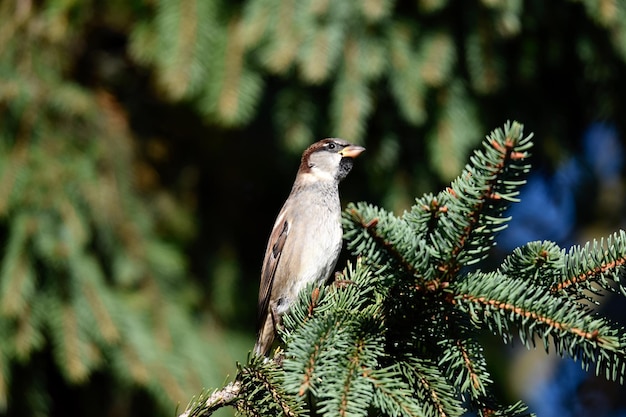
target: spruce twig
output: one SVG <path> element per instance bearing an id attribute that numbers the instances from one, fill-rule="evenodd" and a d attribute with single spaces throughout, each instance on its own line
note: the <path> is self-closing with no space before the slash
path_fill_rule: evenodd
<path id="1" fill-rule="evenodd" d="M 192 403 L 179 417 L 207 417 L 211 415 L 220 408 L 234 404 L 239 398 L 242 386 L 241 385 L 241 381 L 237 380 L 228 384 L 221 389 L 214 391 L 206 398 L 200 398 Z"/>

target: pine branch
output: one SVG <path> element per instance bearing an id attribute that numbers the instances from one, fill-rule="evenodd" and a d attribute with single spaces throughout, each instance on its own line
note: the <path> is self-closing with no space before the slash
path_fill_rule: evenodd
<path id="1" fill-rule="evenodd" d="M 551 339 L 557 353 L 581 360 L 582 367 L 586 368 L 595 363 L 597 373 L 604 369 L 608 379 L 623 381 L 626 355 L 626 339 L 623 335 L 623 330 L 613 326 L 605 319 L 592 315 L 577 303 L 562 297 L 555 297 L 548 289 L 532 286 L 529 282 L 512 279 L 497 273 L 486 274 L 480 273 L 470 274 L 452 290 L 457 294 L 450 301 L 468 315 L 477 325 L 486 324 L 490 330 L 498 333 L 508 342 L 511 338 L 515 326 L 518 330 L 520 338 L 525 345 L 534 344 L 535 335 L 540 338 L 546 351 L 549 351 Z"/>
<path id="2" fill-rule="evenodd" d="M 552 287 L 560 280 L 563 274 L 563 267 L 565 260 L 565 253 L 559 246 L 552 242 L 546 241 L 541 242 L 531 242 L 523 246 L 516 248 L 502 263 L 498 270 L 503 274 L 513 278 L 524 280 L 529 280 L 533 283 L 545 287 Z"/>
<path id="3" fill-rule="evenodd" d="M 252 415 L 258 413 L 259 408 L 267 410 L 261 413 L 261 415 L 282 415 L 286 417 L 295 417 L 304 413 L 304 407 L 299 399 L 286 394 L 283 388 L 281 372 L 273 361 L 268 361 L 258 358 L 253 358 L 247 366 L 240 368 L 238 377 L 245 388 L 240 399 L 235 406 L 239 411 L 248 414 L 252 411 Z"/>
<path id="4" fill-rule="evenodd" d="M 286 394 L 282 386 L 282 374 L 275 361 L 252 356 L 246 366 L 240 366 L 236 379 L 222 388 L 209 393 L 205 393 L 190 402 L 186 409 L 179 417 L 204 417 L 209 416 L 219 409 L 228 406 L 233 406 L 242 414 L 253 416 L 270 415 L 279 415 L 287 417 L 295 417 L 301 415 L 305 412 L 303 404 L 295 398 Z"/>
<path id="5" fill-rule="evenodd" d="M 509 406 L 500 406 L 489 399 L 484 401 L 484 405 L 476 411 L 478 416 L 483 417 L 533 417 L 536 415 L 529 412 L 527 406 L 521 401 Z"/>
<path id="6" fill-rule="evenodd" d="M 626 261 L 626 232 L 620 231 L 605 239 L 589 242 L 583 247 L 574 247 L 563 257 L 563 269 L 559 281 L 554 283 L 551 288 L 552 293 L 565 292 L 573 296 L 584 297 L 585 292 L 597 293 L 597 289 L 591 285 L 596 284 L 602 289 L 626 296 L 626 287 L 621 280 L 625 272 L 624 265 Z"/>
<path id="7" fill-rule="evenodd" d="M 377 408 L 383 413 L 390 415 L 398 415 L 408 417 L 414 417 L 426 415 L 422 405 L 413 395 L 413 391 L 402 375 L 397 369 L 400 366 L 392 366 L 394 367 L 369 372 L 365 376 L 373 386 L 373 406 Z"/>
<path id="8" fill-rule="evenodd" d="M 475 402 L 487 395 L 487 387 L 492 383 L 492 379 L 486 369 L 486 361 L 484 357 L 481 353 L 482 349 L 474 339 L 463 339 L 459 338 L 452 342 L 445 341 L 440 344 L 443 354 L 439 361 L 439 366 L 445 366 L 447 376 L 454 382 L 454 386 L 463 394 L 468 394 L 470 401 Z"/>
<path id="9" fill-rule="evenodd" d="M 285 386 L 287 390 L 301 396 L 309 392 L 318 399 L 319 412 L 334 415 L 342 415 L 357 412 L 371 394 L 373 387 L 366 375 L 377 368 L 378 358 L 382 353 L 381 340 L 383 333 L 375 297 L 372 297 L 374 274 L 357 262 L 356 270 L 349 267 L 343 276 L 337 277 L 336 285 L 325 291 L 317 306 L 307 318 L 306 325 L 292 329 L 290 324 L 285 325 L 284 338 L 289 347 L 285 354 L 284 367 L 286 371 Z M 297 308 L 285 318 L 287 323 L 295 323 L 293 315 L 303 318 L 305 309 Z M 336 352 L 346 352 L 346 355 L 337 355 Z M 308 302 L 303 300 L 302 306 Z M 315 288 L 312 293 L 316 294 Z"/>
<path id="10" fill-rule="evenodd" d="M 201 395 L 197 400 L 193 398 L 191 404 L 187 407 L 186 411 L 179 415 L 179 417 L 194 417 L 209 416 L 211 415 L 220 408 L 234 404 L 239 398 L 241 390 L 241 381 L 235 381 L 228 384 L 222 389 L 214 391 L 205 398 Z"/>
<path id="11" fill-rule="evenodd" d="M 529 155 L 528 150 L 532 145 L 531 135 L 524 137 L 522 125 L 514 122 L 505 124 L 504 129 L 496 129 L 483 143 L 482 150 L 478 150 L 470 159 L 471 164 L 467 166 L 459 178 L 444 192 L 439 194 L 437 200 L 447 208 L 439 218 L 439 226 L 433 235 L 434 239 L 442 239 L 450 250 L 441 254 L 442 260 L 438 268 L 446 275 L 453 277 L 458 273 L 460 267 L 473 264 L 484 258 L 493 242 L 494 234 L 505 226 L 507 219 L 501 216 L 511 202 L 515 202 L 519 186 L 524 183 L 524 177 L 530 167 L 526 161 Z M 449 236 L 451 229 L 454 233 Z"/>
<path id="12" fill-rule="evenodd" d="M 368 374 L 372 368 L 367 365 L 371 360 L 368 348 L 377 348 L 375 341 L 369 341 L 360 337 L 356 342 L 345 346 L 340 345 L 335 347 L 340 349 L 344 347 L 347 354 L 339 367 L 328 367 L 320 372 L 320 378 L 326 382 L 318 397 L 320 399 L 318 412 L 326 416 L 333 416 L 364 415 L 367 411 L 373 388 L 372 384 L 363 376 Z M 368 341 L 372 346 L 368 347 Z"/>
<path id="13" fill-rule="evenodd" d="M 349 205 L 343 218 L 346 229 L 345 237 L 348 241 L 348 248 L 354 252 L 361 254 L 366 262 L 376 268 L 380 273 L 387 270 L 392 270 L 397 275 L 405 275 L 416 281 L 418 286 L 430 288 L 429 281 L 430 276 L 424 276 L 424 271 L 429 271 L 425 266 L 429 261 L 429 252 L 426 247 L 425 242 L 416 237 L 410 225 L 406 222 L 381 209 L 362 203 L 355 205 Z M 405 254 L 410 254 L 411 260 L 405 258 Z"/>
<path id="14" fill-rule="evenodd" d="M 428 359 L 414 358 L 409 358 L 405 361 L 399 361 L 397 365 L 405 377 L 409 380 L 426 414 L 441 417 L 452 417 L 462 415 L 465 411 L 460 401 L 457 388 L 451 384 L 444 374 L 439 370 L 441 368 Z"/>
<path id="15" fill-rule="evenodd" d="M 315 395 L 318 395 L 318 383 L 321 379 L 318 367 L 318 363 L 326 363 L 337 370 L 340 365 L 336 357 L 332 356 L 332 349 L 336 347 L 345 347 L 349 344 L 345 340 L 346 334 L 340 331 L 342 325 L 336 322 L 337 316 L 330 315 L 310 321 L 307 326 L 292 334 L 290 338 L 290 355 L 284 360 L 284 368 L 288 372 L 285 378 L 285 383 L 288 390 L 303 395 L 309 391 Z"/>

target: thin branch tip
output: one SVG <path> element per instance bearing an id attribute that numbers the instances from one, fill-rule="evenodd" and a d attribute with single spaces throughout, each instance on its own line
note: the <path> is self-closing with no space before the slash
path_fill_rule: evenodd
<path id="1" fill-rule="evenodd" d="M 200 404 L 191 405 L 178 417 L 204 417 L 212 415 L 217 410 L 221 408 L 232 404 L 238 400 L 242 388 L 241 381 L 236 380 L 228 384 L 221 389 L 214 392 L 205 400 Z"/>

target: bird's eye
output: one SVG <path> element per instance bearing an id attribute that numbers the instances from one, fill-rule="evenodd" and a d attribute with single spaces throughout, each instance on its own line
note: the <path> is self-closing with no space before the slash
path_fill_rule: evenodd
<path id="1" fill-rule="evenodd" d="M 336 145 L 333 143 L 329 143 L 327 146 L 329 150 L 332 150 L 336 148 Z"/>

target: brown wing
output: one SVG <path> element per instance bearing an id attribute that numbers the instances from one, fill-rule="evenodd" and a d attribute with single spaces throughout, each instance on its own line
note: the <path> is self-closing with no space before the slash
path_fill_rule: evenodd
<path id="1" fill-rule="evenodd" d="M 282 209 L 275 223 L 267 246 L 262 269 L 258 303 L 257 332 L 261 331 L 268 313 L 270 300 L 276 272 L 287 237 L 289 233 L 290 225 Z"/>

